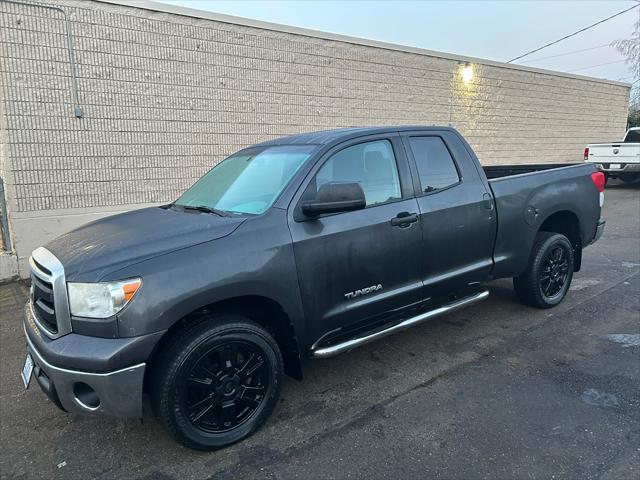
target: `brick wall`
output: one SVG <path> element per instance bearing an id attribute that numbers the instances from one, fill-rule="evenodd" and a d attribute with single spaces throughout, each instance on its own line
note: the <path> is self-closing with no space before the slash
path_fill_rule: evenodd
<path id="1" fill-rule="evenodd" d="M 610 140 L 622 136 L 626 121 L 628 87 L 619 84 L 474 62 L 475 79 L 467 86 L 460 80 L 460 60 L 205 19 L 89 1 L 61 0 L 47 5 L 62 7 L 67 16 L 75 59 L 78 97 L 84 118 L 75 118 L 67 24 L 62 11 L 0 0 L 1 96 L 4 119 L 4 174 L 10 195 L 11 213 L 23 219 L 32 214 L 127 208 L 131 205 L 171 200 L 224 156 L 248 144 L 286 134 L 344 126 L 392 124 L 453 124 L 466 135 L 483 163 L 580 162 L 583 148 L 589 142 Z"/>

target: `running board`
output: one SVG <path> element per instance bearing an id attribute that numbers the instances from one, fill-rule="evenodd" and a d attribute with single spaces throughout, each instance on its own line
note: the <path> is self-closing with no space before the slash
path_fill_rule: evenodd
<path id="1" fill-rule="evenodd" d="M 485 299 L 489 296 L 489 292 L 485 290 L 476 294 L 456 301 L 449 304 L 407 319 L 384 330 L 360 337 L 354 338 L 338 344 L 312 350 L 312 356 L 318 358 L 323 358 L 330 357 L 376 340 L 378 339 L 409 328 L 426 321 L 446 313 L 452 312 Z"/>

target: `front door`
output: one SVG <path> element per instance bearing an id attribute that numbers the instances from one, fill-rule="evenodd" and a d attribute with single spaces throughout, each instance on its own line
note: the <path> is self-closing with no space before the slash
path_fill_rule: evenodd
<path id="1" fill-rule="evenodd" d="M 394 134 L 358 142 L 354 141 L 329 153 L 320 163 L 305 189 L 302 199 L 312 197 L 319 187 L 326 182 L 359 182 L 365 194 L 367 206 L 361 210 L 321 216 L 317 218 L 291 218 L 290 225 L 302 299 L 311 335 L 316 340 L 330 332 L 355 323 L 367 323 L 418 300 L 421 286 L 420 269 L 421 234 L 417 202 L 412 193 L 410 175 L 399 137 Z"/>

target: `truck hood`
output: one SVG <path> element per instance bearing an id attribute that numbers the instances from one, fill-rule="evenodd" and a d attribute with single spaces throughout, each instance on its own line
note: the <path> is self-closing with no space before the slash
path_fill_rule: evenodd
<path id="1" fill-rule="evenodd" d="M 57 238 L 45 245 L 63 264 L 67 280 L 76 281 L 97 281 L 109 273 L 150 258 L 201 243 L 221 238 L 230 234 L 244 221 L 244 217 L 222 217 L 207 213 L 178 211 L 156 207 L 151 207 L 106 217 L 84 225 Z"/>

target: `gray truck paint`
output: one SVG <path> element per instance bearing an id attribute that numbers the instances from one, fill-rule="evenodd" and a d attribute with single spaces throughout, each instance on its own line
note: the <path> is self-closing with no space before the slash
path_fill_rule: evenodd
<path id="1" fill-rule="evenodd" d="M 144 283 L 132 301 L 114 318 L 98 321 L 72 318 L 74 333 L 51 342 L 33 333 L 33 322 L 25 321 L 25 327 L 40 356 L 51 364 L 100 372 L 121 369 L 149 359 L 162 344 L 162 338 L 191 313 L 216 308 L 216 304 L 236 299 L 239 303 L 259 300 L 282 311 L 288 327 L 290 349 L 284 356 L 297 365 L 308 356 L 312 345 L 379 323 L 436 307 L 451 295 L 463 293 L 492 278 L 517 276 L 525 269 L 536 233 L 548 218 L 576 219 L 580 235 L 571 240 L 578 250 L 595 239 L 600 213 L 598 193 L 589 175 L 597 169 L 585 164 L 489 179 L 466 141 L 452 128 L 411 126 L 345 129 L 283 137 L 260 145 L 311 144 L 317 146 L 308 162 L 298 171 L 271 208 L 261 215 L 221 217 L 205 213 L 148 208 L 99 220 L 66 234 L 45 245 L 64 265 L 67 282 L 92 282 L 141 277 Z M 299 206 L 305 187 L 326 158 L 348 145 L 379 138 L 391 141 L 397 159 L 403 199 L 355 211 L 309 218 L 303 216 Z M 419 186 L 415 163 L 407 143 L 409 136 L 441 136 L 451 153 L 461 174 L 461 182 L 446 189 L 424 194 Z M 344 294 L 374 285 L 382 286 L 355 298 Z M 419 220 L 409 224 L 398 223 L 397 217 L 414 213 Z M 500 172 L 486 170 L 490 177 L 500 176 Z M 288 371 L 299 377 L 299 367 Z"/>

